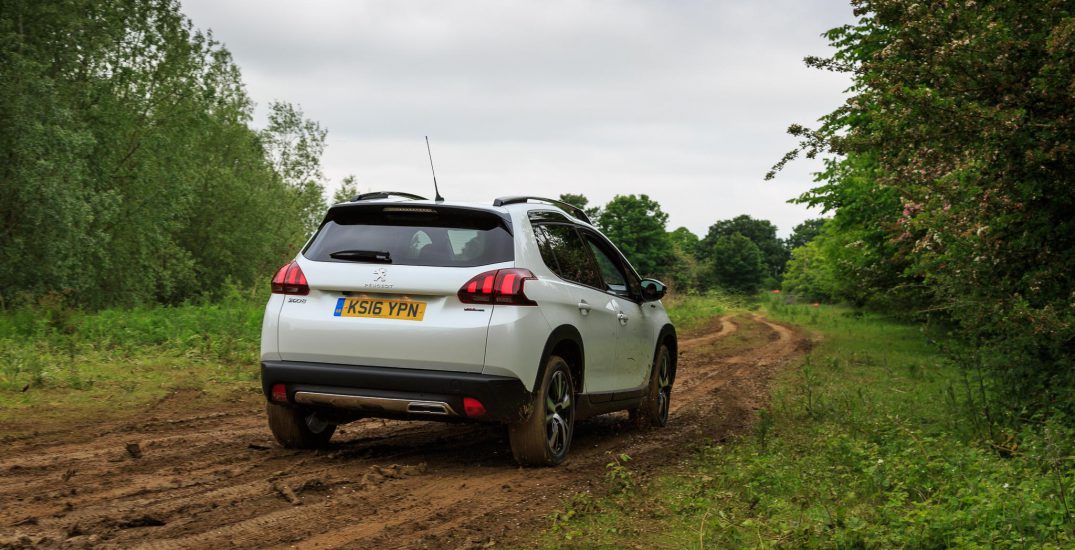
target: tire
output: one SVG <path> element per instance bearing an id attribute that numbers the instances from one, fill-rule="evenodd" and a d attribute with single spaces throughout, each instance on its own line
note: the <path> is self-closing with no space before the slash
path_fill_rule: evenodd
<path id="1" fill-rule="evenodd" d="M 509 439 L 514 458 L 521 466 L 553 466 L 562 462 L 568 453 L 574 429 L 575 409 L 575 389 L 569 366 L 560 356 L 550 356 L 546 364 L 545 373 L 534 393 L 531 411 L 526 419 L 509 425 Z"/>
<path id="2" fill-rule="evenodd" d="M 662 343 L 658 348 L 655 356 L 648 389 L 641 404 L 637 408 L 629 410 L 629 418 L 639 427 L 663 427 L 668 424 L 672 384 L 672 364 L 671 353 L 668 347 Z"/>
<path id="3" fill-rule="evenodd" d="M 285 448 L 294 449 L 313 449 L 327 447 L 337 425 L 326 423 L 320 420 L 313 414 L 302 409 L 268 402 L 266 408 L 269 427 L 278 443 Z"/>

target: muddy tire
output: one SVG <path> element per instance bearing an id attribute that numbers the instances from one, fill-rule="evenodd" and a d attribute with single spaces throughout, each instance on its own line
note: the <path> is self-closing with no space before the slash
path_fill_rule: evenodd
<path id="1" fill-rule="evenodd" d="M 509 426 L 509 440 L 514 457 L 518 463 L 524 466 L 551 466 L 559 464 L 567 456 L 574 430 L 575 408 L 575 389 L 569 366 L 560 356 L 551 356 L 546 363 L 545 373 L 534 394 L 531 410 L 527 418 Z"/>
<path id="2" fill-rule="evenodd" d="M 310 412 L 298 408 L 285 406 L 269 402 L 266 406 L 269 427 L 278 443 L 285 448 L 296 449 L 313 449 L 326 447 L 337 426 L 323 422 Z"/>
<path id="3" fill-rule="evenodd" d="M 665 344 L 661 344 L 657 350 L 651 372 L 649 386 L 642 402 L 638 407 L 629 411 L 629 416 L 632 422 L 638 427 L 665 427 L 668 423 L 672 384 L 672 365 L 671 352 Z"/>

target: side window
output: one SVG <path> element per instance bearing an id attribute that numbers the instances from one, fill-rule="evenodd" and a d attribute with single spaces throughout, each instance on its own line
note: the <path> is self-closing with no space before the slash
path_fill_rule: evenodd
<path id="1" fill-rule="evenodd" d="M 635 299 L 641 296 L 641 282 L 630 266 L 608 241 L 588 232 L 584 232 L 585 238 L 599 264 L 603 278 L 609 291 L 631 299 Z"/>
<path id="2" fill-rule="evenodd" d="M 534 231 L 542 258 L 547 266 L 561 278 L 596 288 L 606 288 L 588 247 L 584 242 L 576 230 L 569 225 L 549 224 L 534 225 Z"/>
<path id="3" fill-rule="evenodd" d="M 608 290 L 621 295 L 626 295 L 627 291 L 626 279 L 621 271 L 607 255 L 590 240 L 589 245 L 597 261 L 601 274 L 603 280 Z"/>
<path id="4" fill-rule="evenodd" d="M 586 241 L 593 253 L 593 257 L 597 258 L 601 271 L 601 277 L 604 281 L 606 290 L 630 299 L 642 294 L 642 286 L 639 281 L 630 270 L 625 269 L 616 252 L 609 248 L 607 244 L 591 234 L 586 234 Z"/>

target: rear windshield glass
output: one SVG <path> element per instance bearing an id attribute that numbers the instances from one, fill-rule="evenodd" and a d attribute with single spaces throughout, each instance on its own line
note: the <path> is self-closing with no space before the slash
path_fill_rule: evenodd
<path id="1" fill-rule="evenodd" d="M 496 214 L 482 212 L 423 209 L 419 212 L 387 212 L 379 208 L 335 209 L 303 252 L 306 258 L 317 261 L 383 263 L 398 265 L 457 267 L 470 267 L 512 261 L 514 256 L 512 235 L 503 227 L 501 220 Z"/>

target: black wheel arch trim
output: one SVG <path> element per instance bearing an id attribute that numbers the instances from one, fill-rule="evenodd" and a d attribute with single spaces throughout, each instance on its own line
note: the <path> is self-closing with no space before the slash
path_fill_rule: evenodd
<path id="1" fill-rule="evenodd" d="M 579 380 L 573 380 L 576 393 L 581 393 L 585 376 L 585 350 L 581 334 L 575 326 L 565 324 L 557 327 L 552 331 L 547 339 L 540 358 L 537 373 L 531 391 L 537 391 L 546 371 L 548 359 L 556 347 L 564 342 L 571 342 L 577 346 L 579 352 L 578 365 L 569 365 L 572 371 L 576 370 L 583 375 Z"/>

